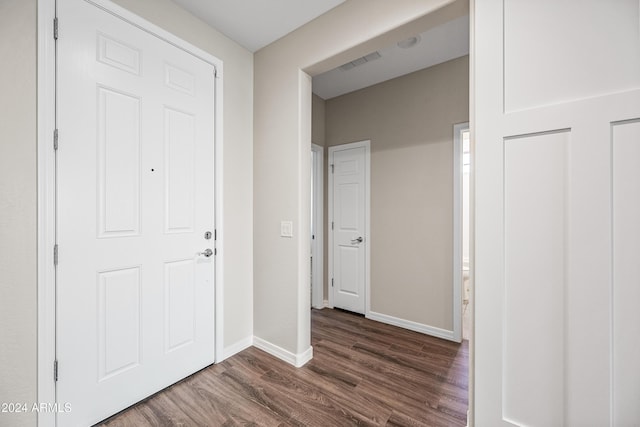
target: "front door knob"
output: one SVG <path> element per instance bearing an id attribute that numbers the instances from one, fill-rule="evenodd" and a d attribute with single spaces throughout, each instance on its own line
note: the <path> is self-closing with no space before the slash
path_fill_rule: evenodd
<path id="1" fill-rule="evenodd" d="M 203 251 L 204 252 L 199 252 L 198 255 L 204 255 L 206 257 L 210 257 L 214 254 L 213 253 L 212 249 L 208 248 Z"/>

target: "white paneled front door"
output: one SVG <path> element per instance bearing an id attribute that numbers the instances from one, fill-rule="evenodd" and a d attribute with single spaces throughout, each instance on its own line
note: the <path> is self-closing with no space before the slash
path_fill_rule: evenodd
<path id="1" fill-rule="evenodd" d="M 59 404 L 70 404 L 70 412 L 58 414 L 58 426 L 91 425 L 214 362 L 214 257 L 198 253 L 215 247 L 213 239 L 205 239 L 205 232 L 214 232 L 214 66 L 83 0 L 58 0 L 59 33 L 58 46 L 58 123 L 59 133 L 57 198 L 59 261 L 57 269 L 57 350 L 58 368 L 57 397 Z"/>
<path id="2" fill-rule="evenodd" d="M 329 147 L 330 178 L 329 213 L 331 240 L 331 273 L 330 291 L 333 297 L 333 306 L 358 313 L 364 314 L 366 303 L 365 297 L 367 274 L 366 255 L 368 244 L 367 226 L 368 192 L 368 167 L 369 141 Z"/>
<path id="3" fill-rule="evenodd" d="M 524 425 L 531 426 L 636 426 L 640 417 L 640 310 L 636 307 L 640 296 L 639 168 L 640 150 L 640 5 L 637 0 L 601 1 L 524 1 L 476 0 L 474 5 L 475 27 L 475 120 L 471 123 L 475 136 L 476 240 L 475 251 L 475 350 L 474 413 L 476 426 Z"/>

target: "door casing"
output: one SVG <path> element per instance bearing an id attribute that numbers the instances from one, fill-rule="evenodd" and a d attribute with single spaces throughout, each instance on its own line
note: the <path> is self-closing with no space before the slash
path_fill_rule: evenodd
<path id="1" fill-rule="evenodd" d="M 469 130 L 469 122 L 454 125 L 453 146 L 453 216 L 454 220 L 453 235 L 453 311 L 453 335 L 452 339 L 457 342 L 462 342 L 462 305 L 463 301 L 462 278 L 463 259 L 462 246 L 463 233 L 462 221 L 463 217 L 462 213 L 463 203 L 462 179 L 463 175 L 463 151 L 461 135 L 464 130 Z"/>
<path id="2" fill-rule="evenodd" d="M 311 240 L 313 261 L 312 272 L 312 307 L 319 309 L 324 308 L 324 259 L 323 255 L 324 249 L 324 205 L 323 201 L 324 197 L 324 187 L 323 183 L 324 177 L 323 167 L 324 161 L 323 156 L 325 148 L 315 144 L 311 144 L 311 150 L 314 154 L 313 164 L 311 165 L 313 177 L 313 187 L 311 196 L 313 201 L 312 226 L 315 238 Z"/>
<path id="3" fill-rule="evenodd" d="M 37 336 L 38 349 L 37 360 L 37 401 L 55 403 L 56 399 L 54 375 L 56 314 L 56 302 L 55 297 L 56 275 L 54 263 L 54 247 L 56 240 L 56 161 L 54 147 L 54 131 L 56 127 L 56 46 L 54 38 L 54 19 L 56 15 L 55 0 L 38 0 L 37 9 L 38 43 L 37 91 L 38 95 L 37 114 L 37 158 L 38 162 L 37 195 L 38 204 L 37 221 L 37 237 L 38 241 L 37 260 L 38 323 Z M 217 232 L 215 267 L 215 363 L 223 360 L 224 341 L 223 336 L 224 302 L 223 298 L 224 256 L 223 175 L 223 62 L 209 53 L 198 48 L 108 0 L 84 0 L 197 57 L 213 65 L 216 69 L 215 88 L 215 172 L 215 228 Z M 38 413 L 38 426 L 55 426 L 55 411 Z"/>
<path id="4" fill-rule="evenodd" d="M 364 289 L 365 297 L 365 317 L 369 317 L 370 311 L 370 267 L 371 263 L 370 258 L 371 239 L 370 226 L 370 212 L 371 208 L 370 201 L 371 178 L 370 171 L 371 167 L 370 156 L 370 140 L 356 142 L 334 146 L 328 148 L 328 216 L 328 266 L 329 278 L 328 307 L 334 308 L 334 302 L 333 289 L 331 285 L 331 279 L 334 275 L 333 256 L 333 234 L 331 231 L 331 224 L 334 220 L 333 211 L 333 175 L 330 170 L 332 162 L 332 155 L 334 151 L 352 148 L 365 147 L 365 153 L 365 236 L 363 244 L 365 252 L 365 285 Z"/>

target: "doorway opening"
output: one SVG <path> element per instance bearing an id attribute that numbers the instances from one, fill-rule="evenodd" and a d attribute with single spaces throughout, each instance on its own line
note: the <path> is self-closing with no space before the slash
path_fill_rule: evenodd
<path id="1" fill-rule="evenodd" d="M 313 109 L 323 110 L 321 114 L 312 113 L 312 135 L 329 150 L 356 141 L 370 140 L 371 158 L 371 236 L 362 236 L 371 246 L 371 271 L 366 316 L 372 319 L 458 342 L 462 339 L 462 260 L 454 255 L 461 245 L 453 235 L 457 216 L 454 210 L 454 181 L 461 183 L 454 173 L 452 125 L 469 121 L 469 67 L 468 52 L 469 16 L 462 13 L 459 17 L 451 18 L 408 39 L 399 41 L 313 78 Z M 447 34 L 449 39 L 460 41 L 458 46 L 436 61 L 431 55 L 431 49 L 438 44 L 435 33 Z M 397 64 L 403 60 L 414 65 L 401 75 L 390 74 L 380 81 L 367 80 L 386 69 L 385 60 Z M 336 283 L 336 265 L 329 265 L 326 295 L 330 308 Z M 326 221 L 327 241 L 336 233 Z M 327 217 L 344 213 L 333 212 L 331 206 Z M 326 167 L 328 176 L 332 177 L 329 162 Z M 330 263 L 333 257 L 327 256 L 325 263 Z M 317 132 L 316 127 L 324 128 L 324 132 Z M 461 234 L 461 225 L 455 229 Z"/>
<path id="2" fill-rule="evenodd" d="M 469 241 L 469 204 L 462 205 L 462 193 L 469 195 L 469 180 L 463 179 L 463 171 L 469 178 L 471 164 L 463 166 L 463 154 L 466 160 L 470 158 L 469 143 L 454 156 L 457 139 L 468 141 L 469 122 L 469 14 L 446 20 L 446 28 L 433 27 L 390 46 L 367 46 L 378 50 L 352 60 L 325 73 L 313 76 L 313 111 L 312 135 L 321 137 L 312 141 L 323 145 L 327 151 L 355 141 L 371 140 L 371 233 L 367 236 L 371 243 L 371 267 L 366 318 L 462 344 L 457 347 L 465 363 L 464 376 L 469 374 L 468 342 L 471 320 L 469 273 L 469 243 L 463 244 L 462 234 Z M 449 57 L 379 81 L 373 81 L 385 59 L 394 55 L 425 58 L 429 54 L 418 50 L 437 39 L 432 32 L 450 32 L 447 40 L 461 40 L 461 49 Z M 326 277 L 329 307 L 333 308 L 331 282 L 330 272 Z M 465 122 L 467 133 L 455 136 L 452 127 Z M 331 238 L 331 212 L 324 223 L 328 242 Z M 343 90 L 348 81 L 359 80 L 351 90 Z M 343 78 L 343 86 L 329 84 L 334 78 Z M 331 160 L 326 165 L 327 176 L 331 177 Z M 459 199 L 458 211 L 454 212 L 455 201 Z M 330 263 L 333 257 L 327 256 L 324 263 Z M 332 185 L 326 185 L 325 197 Z"/>

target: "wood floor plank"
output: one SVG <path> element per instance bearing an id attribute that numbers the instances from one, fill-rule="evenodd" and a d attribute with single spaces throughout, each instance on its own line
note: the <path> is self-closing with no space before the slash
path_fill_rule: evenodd
<path id="1" fill-rule="evenodd" d="M 304 370 L 294 376 L 285 376 L 273 371 L 265 375 L 265 379 L 273 386 L 283 393 L 292 393 L 300 407 L 306 408 L 302 413 L 307 412 L 305 425 L 385 425 L 391 411 L 370 407 L 365 400 L 353 392 L 353 387 L 342 385 L 337 386 Z"/>
<path id="2" fill-rule="evenodd" d="M 468 342 L 459 344 L 369 320 L 361 316 L 337 310 L 312 310 L 312 342 L 315 357 L 302 368 L 296 368 L 256 348 L 251 347 L 219 364 L 205 369 L 100 424 L 99 427 L 198 426 L 322 426 L 465 426 L 468 401 Z"/>

